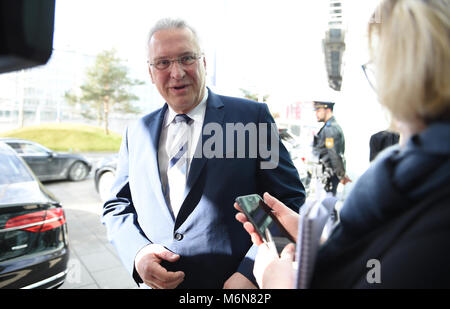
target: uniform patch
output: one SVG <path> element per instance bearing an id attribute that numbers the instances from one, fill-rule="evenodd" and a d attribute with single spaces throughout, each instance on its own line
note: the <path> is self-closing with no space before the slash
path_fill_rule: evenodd
<path id="1" fill-rule="evenodd" d="M 326 148 L 330 148 L 329 149 L 334 147 L 334 138 L 326 138 L 325 140 L 325 144 Z"/>

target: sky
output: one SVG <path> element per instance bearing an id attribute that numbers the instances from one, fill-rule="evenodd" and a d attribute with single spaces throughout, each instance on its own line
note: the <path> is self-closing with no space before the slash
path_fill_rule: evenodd
<path id="1" fill-rule="evenodd" d="M 56 0 L 54 49 L 73 49 L 90 54 L 95 54 L 105 49 L 116 48 L 120 56 L 138 69 L 137 77 L 147 80 L 149 87 L 154 87 L 149 80 L 146 62 L 146 43 L 148 31 L 157 20 L 164 17 L 182 17 L 197 29 L 206 57 L 208 74 L 212 75 L 215 57 L 216 61 L 217 93 L 242 97 L 239 87 L 262 95 L 269 94 L 269 106 L 273 112 L 289 103 L 314 100 L 332 100 L 336 102 L 335 114 L 345 133 L 347 145 L 346 156 L 350 173 L 358 174 L 368 166 L 369 151 L 368 146 L 370 135 L 388 127 L 385 115 L 378 104 L 376 96 L 367 84 L 360 65 L 368 61 L 366 36 L 367 22 L 378 0 L 344 0 L 344 19 L 347 29 L 343 84 L 340 92 L 330 90 L 327 82 L 322 43 L 328 20 L 328 0 L 193 0 L 189 1 L 169 0 L 154 1 L 142 0 Z"/>
<path id="2" fill-rule="evenodd" d="M 303 89 L 298 87 L 308 80 L 308 84 L 321 84 L 327 86 L 321 47 L 321 42 L 327 21 L 326 1 L 313 1 L 219 0 L 168 1 L 120 0 L 56 0 L 55 36 L 54 47 L 59 48 L 71 47 L 81 51 L 94 54 L 103 49 L 116 48 L 120 54 L 130 62 L 143 63 L 142 70 L 146 72 L 146 37 L 149 30 L 157 19 L 168 16 L 184 18 L 196 28 L 200 35 L 207 60 L 216 58 L 217 82 L 225 91 L 235 95 L 236 89 L 249 87 L 251 91 L 280 96 L 281 92 L 293 95 Z M 302 92 L 311 92 L 311 87 L 305 85 Z"/>

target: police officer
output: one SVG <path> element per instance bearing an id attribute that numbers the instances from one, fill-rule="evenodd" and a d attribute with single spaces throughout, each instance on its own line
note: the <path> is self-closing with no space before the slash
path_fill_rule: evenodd
<path id="1" fill-rule="evenodd" d="M 325 184 L 325 191 L 330 192 L 334 195 L 336 194 L 337 187 L 340 181 L 344 184 L 351 180 L 345 175 L 345 162 L 344 158 L 345 146 L 345 141 L 343 132 L 333 115 L 334 102 L 314 101 L 314 109 L 315 109 L 318 122 L 323 122 L 324 126 L 320 130 L 314 137 L 313 149 L 313 153 L 317 156 L 324 167 L 324 172 L 328 174 Z"/>

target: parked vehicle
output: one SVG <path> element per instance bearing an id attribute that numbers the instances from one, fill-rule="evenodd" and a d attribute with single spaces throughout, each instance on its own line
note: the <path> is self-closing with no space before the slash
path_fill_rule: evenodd
<path id="1" fill-rule="evenodd" d="M 97 164 L 94 175 L 95 187 L 100 196 L 101 199 L 104 203 L 110 196 L 110 190 L 114 182 L 117 165 L 118 155 L 111 155 L 111 156 L 104 158 Z"/>
<path id="2" fill-rule="evenodd" d="M 64 211 L 61 205 L 51 193 L 47 191 L 26 164 L 9 146 L 0 141 L 0 288 L 51 288 L 60 286 L 64 281 L 68 271 L 67 266 L 69 256 L 67 226 Z"/>
<path id="3" fill-rule="evenodd" d="M 307 190 L 311 179 L 311 166 L 307 163 L 310 156 L 311 150 L 303 145 L 295 138 L 293 134 L 286 129 L 279 129 L 279 135 L 281 140 L 283 144 L 286 148 L 290 155 L 295 167 L 296 167 L 299 174 L 300 179 L 306 190 Z"/>
<path id="4" fill-rule="evenodd" d="M 3 138 L 0 141 L 4 142 L 14 149 L 20 157 L 22 157 L 34 173 L 41 181 L 67 179 L 73 181 L 79 181 L 85 179 L 89 174 L 92 167 L 89 161 L 82 156 L 77 154 L 59 153 L 51 150 L 35 142 L 21 139 Z"/>

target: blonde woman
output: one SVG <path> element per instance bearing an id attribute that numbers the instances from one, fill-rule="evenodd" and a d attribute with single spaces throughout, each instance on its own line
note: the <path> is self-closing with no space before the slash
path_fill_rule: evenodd
<path id="1" fill-rule="evenodd" d="M 364 66 L 365 70 L 373 70 L 375 79 L 370 81 L 379 96 L 379 102 L 389 110 L 401 134 L 401 145 L 394 146 L 380 154 L 365 174 L 361 176 L 346 201 L 340 213 L 341 221 L 328 240 L 320 248 L 310 288 L 450 288 L 450 282 L 450 40 L 450 5 L 448 0 L 384 0 L 377 11 L 381 23 L 371 23 L 368 27 L 372 62 Z M 254 273 L 261 288 L 294 288 L 294 273 L 292 266 L 294 247 L 288 244 L 279 258 L 271 256 L 265 246 L 261 246 L 255 264 Z M 272 196 L 265 194 L 264 199 L 292 235 L 297 235 L 297 215 Z M 237 217 L 257 245 L 262 243 L 243 213 L 239 213 Z"/>

